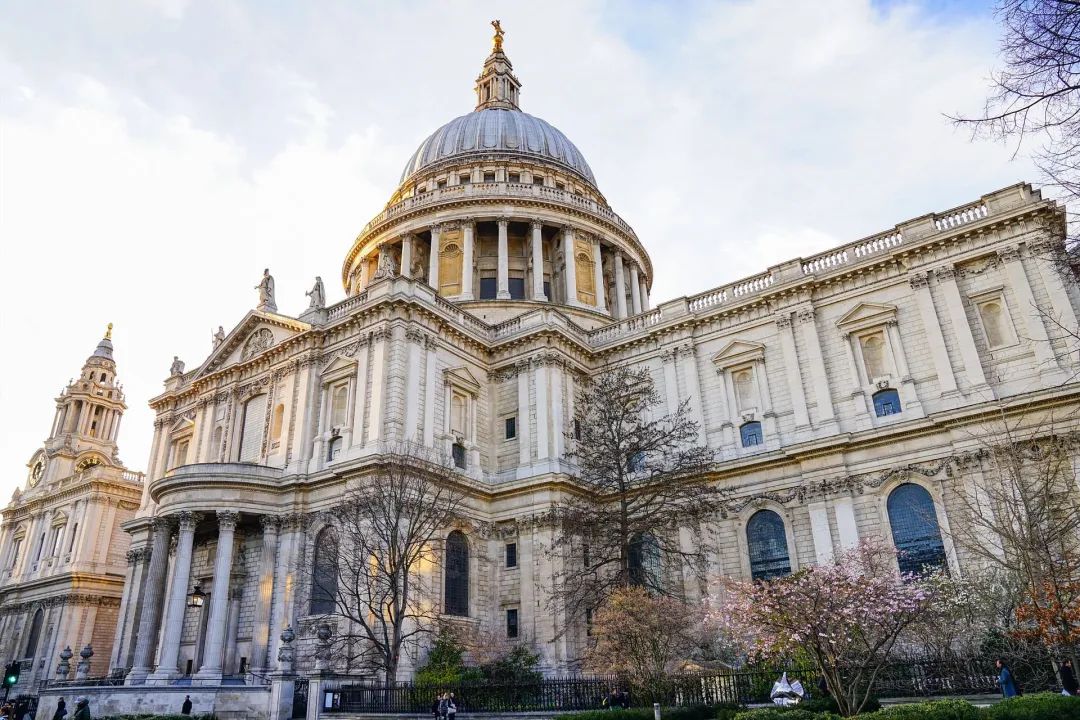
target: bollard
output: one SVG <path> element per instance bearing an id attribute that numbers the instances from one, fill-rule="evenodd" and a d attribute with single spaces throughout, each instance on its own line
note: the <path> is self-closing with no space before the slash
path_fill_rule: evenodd
<path id="1" fill-rule="evenodd" d="M 653 703 L 653 708 L 654 720 L 661 720 L 661 712 L 659 703 Z"/>

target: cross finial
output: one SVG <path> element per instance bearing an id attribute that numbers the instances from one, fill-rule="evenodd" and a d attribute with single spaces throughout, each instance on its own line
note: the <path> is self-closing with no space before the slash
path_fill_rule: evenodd
<path id="1" fill-rule="evenodd" d="M 105 339 L 111 340 L 111 335 L 113 327 L 113 323 L 109 322 L 107 326 L 107 330 L 105 335 Z"/>

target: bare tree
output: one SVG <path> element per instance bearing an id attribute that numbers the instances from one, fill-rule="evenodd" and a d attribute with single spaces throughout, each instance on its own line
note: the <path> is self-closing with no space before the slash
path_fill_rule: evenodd
<path id="1" fill-rule="evenodd" d="M 690 416 L 688 400 L 663 417 L 654 413 L 661 402 L 648 370 L 619 367 L 606 370 L 581 388 L 576 399 L 576 431 L 567 456 L 577 464 L 576 490 L 557 508 L 561 533 L 555 538 L 551 552 L 559 557 L 551 597 L 566 614 L 567 624 L 599 606 L 616 587 L 641 586 L 662 594 L 670 593 L 660 571 L 665 567 L 686 566 L 697 570 L 703 555 L 701 547 L 687 548 L 680 543 L 678 528 L 691 527 L 717 509 L 721 494 L 708 474 L 714 465 L 714 452 L 699 442 L 699 426 Z"/>
<path id="2" fill-rule="evenodd" d="M 331 512 L 332 534 L 316 551 L 310 569 L 313 611 L 321 610 L 337 619 L 331 650 L 333 656 L 349 665 L 360 664 L 381 673 L 388 683 L 395 680 L 404 649 L 435 630 L 439 603 L 424 593 L 424 574 L 433 572 L 439 565 L 440 555 L 435 546 L 439 535 L 458 517 L 464 498 L 450 465 L 417 445 L 401 444 L 386 453 L 375 471 L 350 482 L 343 501 Z"/>
<path id="3" fill-rule="evenodd" d="M 1080 498 L 1072 462 L 1080 445 L 1080 433 L 1056 431 L 1052 417 L 1034 421 L 1029 411 L 1012 420 L 1002 411 L 1000 419 L 982 433 L 981 447 L 968 462 L 982 470 L 971 474 L 971 482 L 956 491 L 959 510 L 950 521 L 950 531 L 956 544 L 981 561 L 1003 583 L 1015 589 L 1017 599 L 1008 632 L 1018 638 L 1036 640 L 1052 652 L 1073 652 L 1080 641 Z"/>

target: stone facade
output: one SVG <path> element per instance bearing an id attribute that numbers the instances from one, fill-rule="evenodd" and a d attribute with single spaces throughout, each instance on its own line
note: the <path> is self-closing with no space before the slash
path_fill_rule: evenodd
<path id="1" fill-rule="evenodd" d="M 35 693 L 39 682 L 64 678 L 58 667 L 61 652 L 68 646 L 74 654 L 68 664 L 68 678 L 105 675 L 110 666 L 109 656 L 122 607 L 123 583 L 128 566 L 130 537 L 120 526 L 134 516 L 143 492 L 143 474 L 126 470 L 118 456 L 116 439 L 125 406 L 122 386 L 117 383 L 110 332 L 99 344 L 78 375 L 58 397 L 54 424 L 45 445 L 31 456 L 27 479 L 2 511 L 0 541 L 0 656 L 23 662 L 19 682 L 12 693 Z M 87 664 L 79 668 L 80 654 L 88 645 L 94 651 Z"/>
<path id="2" fill-rule="evenodd" d="M 173 372 L 151 404 L 157 414 L 153 450 L 138 516 L 126 524 L 136 561 L 129 574 L 112 664 L 134 684 L 169 684 L 186 675 L 209 687 L 245 671 L 258 679 L 275 668 L 281 630 L 296 627 L 298 646 L 310 645 L 317 620 L 299 572 L 349 479 L 371 472 L 391 443 L 412 440 L 454 466 L 470 500 L 460 527 L 468 541 L 467 611 L 454 620 L 499 631 L 516 609 L 520 636 L 535 644 L 549 673 L 569 670 L 584 647 L 585 625 L 550 610 L 550 509 L 574 481 L 565 450 L 573 441 L 575 390 L 583 380 L 621 363 L 650 368 L 668 411 L 687 398 L 705 441 L 721 461 L 715 479 L 734 494 L 711 523 L 679 530 L 686 543 L 706 543 L 709 560 L 704 582 L 673 567 L 663 570 L 694 601 L 716 591 L 721 576 L 752 577 L 762 569 L 747 528 L 769 510 L 783 528 L 771 561 L 792 570 L 821 561 L 865 537 L 897 538 L 887 501 L 898 488 L 921 487 L 933 502 L 943 563 L 962 576 L 972 565 L 948 539 L 950 496 L 979 465 L 977 429 L 997 412 L 1016 417 L 1077 406 L 1076 364 L 1063 330 L 1033 310 L 1039 304 L 1074 329 L 1080 298 L 1039 249 L 1061 242 L 1062 209 L 1025 184 L 998 190 L 953 210 L 930 214 L 810 258 L 798 258 L 703 293 L 651 306 L 652 264 L 634 231 L 608 207 L 580 153 L 556 129 L 518 110 L 519 84 L 501 47 L 488 58 L 477 84 L 477 110 L 442 127 L 415 154 L 388 206 L 364 228 L 346 255 L 341 274 L 348 299 L 326 308 L 317 284 L 309 309 L 296 319 L 273 311 L 272 287 L 194 370 Z M 426 580 L 434 603 L 444 602 L 444 578 L 438 571 Z M 401 667 L 409 675 L 425 650 L 415 647 Z M 196 585 L 208 598 L 200 608 L 187 602 Z M 507 543 L 514 543 L 517 563 L 507 568 Z"/>

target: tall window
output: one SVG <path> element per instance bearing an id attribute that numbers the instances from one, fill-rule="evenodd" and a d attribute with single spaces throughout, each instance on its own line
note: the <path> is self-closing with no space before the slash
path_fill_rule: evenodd
<path id="1" fill-rule="evenodd" d="M 887 389 L 873 394 L 873 402 L 876 416 L 881 417 L 900 413 L 902 409 L 898 392 L 894 389 Z"/>
<path id="2" fill-rule="evenodd" d="M 659 544 L 653 534 L 639 534 L 633 538 L 628 549 L 628 563 L 629 577 L 631 584 L 656 589 L 661 588 L 661 564 Z"/>
<path id="3" fill-rule="evenodd" d="M 752 578 L 756 580 L 774 578 L 789 574 L 791 570 L 784 524 L 782 519 L 776 512 L 769 510 L 760 510 L 751 517 L 747 524 L 746 532 L 750 558 Z"/>
<path id="4" fill-rule="evenodd" d="M 740 426 L 740 433 L 741 443 L 743 447 L 751 447 L 761 445 L 763 439 L 761 422 L 753 421 L 742 424 L 744 425 Z"/>
<path id="5" fill-rule="evenodd" d="M 480 285 L 480 289 L 479 299 L 495 299 L 497 295 L 497 278 L 493 275 L 488 277 L 484 276 L 481 276 L 479 281 Z"/>
<path id="6" fill-rule="evenodd" d="M 467 541 L 463 533 L 455 530 L 449 534 L 446 541 L 445 566 L 445 614 L 455 616 L 469 616 L 469 550 Z"/>
<path id="7" fill-rule="evenodd" d="M 322 530 L 316 538 L 314 550 L 310 610 L 310 614 L 319 614 L 332 613 L 335 608 L 335 601 L 338 583 L 338 538 L 335 528 L 327 527 Z"/>
<path id="8" fill-rule="evenodd" d="M 946 557 L 932 497 L 926 489 L 916 484 L 907 483 L 899 486 L 890 493 L 887 502 L 887 508 L 894 545 L 900 553 L 898 560 L 901 572 L 919 573 L 927 570 L 946 566 Z"/>
<path id="9" fill-rule="evenodd" d="M 267 397 L 264 393 L 250 399 L 245 405 L 243 420 L 239 459 L 240 462 L 255 462 L 260 458 Z"/>
<path id="10" fill-rule="evenodd" d="M 516 639 L 519 633 L 518 626 L 518 609 L 514 608 L 506 610 L 506 636 L 510 639 Z"/>
<path id="11" fill-rule="evenodd" d="M 279 403 L 275 408 L 272 418 L 270 434 L 272 442 L 280 442 L 283 428 L 284 412 L 284 405 Z"/>
<path id="12" fill-rule="evenodd" d="M 24 658 L 29 659 L 33 659 L 36 655 L 40 638 L 43 621 L 43 611 L 40 607 L 35 613 L 32 620 L 30 631 L 28 635 L 27 642 L 24 654 Z"/>
<path id="13" fill-rule="evenodd" d="M 348 388 L 347 384 L 343 383 L 333 387 L 331 397 L 331 410 L 330 425 L 332 428 L 346 425 L 347 410 L 348 404 Z"/>

